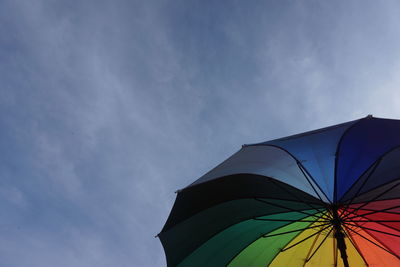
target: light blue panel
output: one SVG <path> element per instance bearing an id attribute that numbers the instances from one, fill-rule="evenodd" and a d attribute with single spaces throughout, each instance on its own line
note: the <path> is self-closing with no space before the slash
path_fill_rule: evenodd
<path id="1" fill-rule="evenodd" d="M 299 189 L 310 194 L 317 198 L 318 196 L 310 185 L 298 166 L 297 162 L 284 150 L 271 146 L 246 146 L 225 161 L 190 185 L 191 186 L 209 181 L 224 176 L 243 173 L 255 174 L 270 177 Z"/>
<path id="2" fill-rule="evenodd" d="M 353 121 L 333 126 L 289 137 L 261 143 L 263 145 L 275 145 L 285 149 L 301 162 L 330 200 L 333 201 L 334 185 L 335 155 L 338 143 L 345 130 L 355 123 L 357 121 Z"/>

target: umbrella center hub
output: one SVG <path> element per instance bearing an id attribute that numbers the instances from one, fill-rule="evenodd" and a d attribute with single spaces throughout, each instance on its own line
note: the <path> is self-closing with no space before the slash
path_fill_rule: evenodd
<path id="1" fill-rule="evenodd" d="M 341 228 L 341 226 L 343 222 L 342 218 L 339 217 L 331 219 L 331 223 L 336 229 Z"/>

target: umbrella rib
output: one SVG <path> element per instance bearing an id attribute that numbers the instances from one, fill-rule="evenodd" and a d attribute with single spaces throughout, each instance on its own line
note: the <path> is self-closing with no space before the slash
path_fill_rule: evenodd
<path id="1" fill-rule="evenodd" d="M 253 218 L 254 220 L 263 221 L 274 221 L 281 222 L 279 221 L 286 222 L 316 222 L 316 220 L 305 220 L 301 219 L 297 220 L 293 220 L 277 219 L 271 219 L 257 218 Z"/>
<path id="2" fill-rule="evenodd" d="M 314 239 L 308 250 L 306 257 L 306 260 L 307 259 L 311 253 L 312 250 L 314 249 L 315 245 L 319 238 L 321 234 L 320 232 Z M 307 261 L 305 260 L 303 263 L 302 267 L 306 267 L 305 266 L 307 263 Z"/>
<path id="3" fill-rule="evenodd" d="M 247 244 L 246 246 L 241 249 L 233 256 L 231 258 L 226 265 L 227 266 L 241 253 L 245 250 L 245 248 L 251 245 L 258 240 L 258 238 L 254 240 Z M 274 229 L 273 231 L 275 231 L 282 227 L 287 226 L 293 223 L 290 223 L 292 222 L 285 224 L 279 227 Z M 292 238 L 290 242 L 300 234 L 299 232 L 298 234 L 297 234 Z M 260 237 L 260 238 L 264 236 L 262 235 L 268 235 L 266 234 L 262 234 Z M 276 256 L 275 254 L 275 256 L 274 259 Z M 271 261 L 272 262 L 273 258 Z"/>
<path id="4" fill-rule="evenodd" d="M 400 230 L 393 227 L 389 225 L 387 225 L 381 222 L 400 222 L 400 220 L 373 220 L 367 217 L 360 214 L 360 217 L 362 217 L 369 221 L 370 222 L 376 223 L 392 229 L 398 232 L 400 232 Z M 351 222 L 365 222 L 367 221 L 361 220 L 351 220 Z"/>
<path id="5" fill-rule="evenodd" d="M 380 185 L 367 190 L 363 192 L 359 195 L 357 196 L 355 201 L 351 204 L 360 204 L 365 202 L 365 200 L 362 200 L 367 195 L 383 187 L 388 186 L 391 184 L 396 184 L 394 183 L 400 180 L 400 177 L 398 177 L 398 178 L 390 180 L 389 182 L 381 184 Z M 385 198 L 380 200 L 391 200 L 398 199 L 398 197 L 389 197 Z M 345 201 L 343 201 L 343 203 L 348 203 Z M 361 198 L 361 201 L 360 199 Z"/>
<path id="6" fill-rule="evenodd" d="M 379 245 L 375 242 L 364 236 L 350 228 L 346 227 L 346 229 L 351 231 L 358 235 L 364 239 L 368 241 L 378 247 L 382 249 L 392 255 L 398 258 L 399 260 L 400 258 L 400 257 L 394 253 L 383 247 Z"/>
<path id="7" fill-rule="evenodd" d="M 309 206 L 314 209 L 318 211 L 320 211 L 320 210 L 316 208 L 309 203 L 305 202 L 304 200 L 293 194 L 287 189 L 279 184 L 279 183 L 276 182 L 275 179 L 271 178 L 269 179 L 277 186 L 286 192 L 290 195 L 295 197 L 298 200 Z M 325 204 L 324 202 L 321 203 Z"/>
<path id="8" fill-rule="evenodd" d="M 357 191 L 356 194 L 355 193 L 349 202 L 348 202 L 344 208 L 345 208 L 346 211 L 348 207 L 354 200 L 355 198 L 359 194 L 361 190 L 364 186 L 375 171 L 381 162 L 382 161 L 382 157 L 380 157 L 375 163 L 373 166 L 373 168 L 367 177 L 363 182 L 362 184 Z M 363 176 L 361 175 L 354 184 Z M 351 188 L 348 190 L 349 191 Z"/>
<path id="9" fill-rule="evenodd" d="M 330 204 L 333 204 L 326 194 L 320 187 L 313 177 L 312 176 L 307 170 L 301 163 L 299 160 L 296 160 L 296 162 L 300 169 L 303 174 L 312 187 L 313 189 L 316 193 L 322 202 L 325 203 L 322 199 L 320 195 L 319 195 L 317 191 L 309 180 L 306 174 L 307 173 L 316 185 L 320 190 L 322 194 L 323 194 Z"/>
<path id="10" fill-rule="evenodd" d="M 245 248 L 243 248 L 232 257 L 231 258 L 226 265 L 226 266 L 230 266 L 229 265 L 238 255 L 242 253 Z M 293 237 L 291 239 L 288 243 L 289 243 L 295 239 L 300 233 L 298 233 Z M 273 262 L 273 261 L 279 253 L 278 253 L 268 262 Z M 247 245 L 247 247 L 254 243 L 254 242 L 258 240 L 257 238 L 256 240 L 254 240 Z M 289 223 L 284 226 L 286 226 L 292 224 L 290 223 Z M 265 235 L 261 235 L 262 238 Z M 308 227 L 307 229 L 309 229 Z"/>
<path id="11" fill-rule="evenodd" d="M 253 199 L 262 203 L 278 207 L 286 209 L 294 212 L 298 212 L 309 216 L 315 217 L 315 214 L 311 214 L 300 210 L 297 210 L 286 207 L 285 206 L 270 202 L 263 199 L 255 198 Z"/>
<path id="12" fill-rule="evenodd" d="M 380 157 L 367 168 L 354 182 L 350 188 L 342 195 L 344 196 L 351 191 L 364 175 L 370 170 L 371 170 L 367 177 L 362 183 L 362 184 L 357 191 L 358 192 L 353 195 L 352 199 L 358 195 L 362 188 L 375 171 L 378 166 L 381 162 L 383 157 L 385 154 L 384 155 Z M 372 167 L 372 171 L 371 169 Z M 351 200 L 350 202 L 352 202 Z"/>
<path id="13" fill-rule="evenodd" d="M 370 221 L 371 222 L 377 223 L 384 222 L 400 222 L 400 220 L 371 220 L 367 218 L 364 218 Z M 367 222 L 369 221 L 361 220 L 351 220 L 351 222 Z"/>
<path id="14" fill-rule="evenodd" d="M 366 260 L 364 256 L 358 247 L 353 241 L 351 235 L 347 233 L 348 229 L 347 229 L 346 225 L 342 225 L 344 226 L 344 231 L 343 231 L 344 233 L 347 237 L 353 246 L 357 251 L 363 260 L 367 267 L 369 266 L 369 265 Z"/>
<path id="15" fill-rule="evenodd" d="M 324 222 L 330 222 L 330 218 L 325 218 L 323 217 L 327 215 L 326 213 L 322 213 L 321 215 L 307 215 L 310 217 L 316 217 L 315 220 L 303 220 L 308 217 L 303 217 L 299 219 L 295 220 L 282 219 L 278 219 L 260 218 L 261 217 L 270 215 L 261 215 L 253 218 L 254 220 L 267 221 L 279 221 L 298 222 L 315 222 L 319 221 Z"/>
<path id="16" fill-rule="evenodd" d="M 373 238 L 375 238 L 376 241 L 382 245 L 382 247 L 386 248 L 389 252 L 396 254 L 396 255 L 400 260 L 400 257 L 390 248 L 384 243 L 376 236 L 372 233 L 369 232 L 371 231 L 364 229 L 363 230 L 367 233 Z M 358 224 L 356 223 L 357 226 L 361 228 L 363 228 Z M 348 229 L 353 230 L 351 229 L 347 227 Z"/>
<path id="17" fill-rule="evenodd" d="M 275 236 L 278 236 L 291 233 L 302 231 L 315 228 L 328 225 L 330 223 L 323 223 L 325 224 L 321 224 L 313 226 L 303 228 L 289 231 L 284 232 L 280 233 L 272 234 L 267 234 L 262 236 L 263 238 L 267 238 Z"/>
<path id="18" fill-rule="evenodd" d="M 366 179 L 369 179 L 370 175 L 371 176 L 383 159 L 383 158 L 393 151 L 400 148 L 400 145 L 398 145 L 388 150 L 384 153 L 365 171 L 357 178 L 353 184 L 343 195 L 344 196 L 348 193 L 363 176 L 364 174 L 368 172 L 368 170 L 372 167 L 374 168 L 371 172 Z M 362 185 L 357 192 L 353 197 L 352 200 L 357 196 L 360 191 L 362 186 L 367 182 L 365 180 Z M 376 186 L 375 188 L 373 188 L 362 193 L 366 193 L 377 188 Z M 392 182 L 396 180 L 396 179 L 393 180 L 389 182 Z"/>
<path id="19" fill-rule="evenodd" d="M 333 195 L 335 203 L 337 199 L 337 170 L 339 159 L 340 154 L 339 151 L 341 147 L 341 142 L 342 144 L 345 135 L 354 127 L 369 117 L 367 115 L 367 117 L 357 120 L 343 131 L 336 145 L 335 155 L 334 172 L 334 197 Z M 336 261 L 335 263 L 335 267 L 336 267 Z"/>
<path id="20" fill-rule="evenodd" d="M 383 211 L 371 209 L 360 208 L 362 209 L 358 209 L 361 210 L 369 211 L 380 212 L 384 213 L 393 214 L 400 215 L 400 214 L 399 212 Z M 350 209 L 354 209 L 356 208 L 352 208 Z"/>
<path id="21" fill-rule="evenodd" d="M 296 162 L 298 166 L 301 166 L 300 170 L 303 172 L 303 175 L 304 175 L 304 171 L 309 174 L 310 178 L 313 180 L 316 185 L 324 195 L 329 202 L 331 204 L 332 204 L 331 200 L 328 198 L 326 194 L 315 181 L 315 180 L 310 173 L 306 170 L 298 159 L 286 149 L 280 146 L 272 144 L 255 144 L 250 146 L 269 146 L 277 148 L 282 150 L 289 154 Z M 319 197 L 322 202 L 324 202 L 322 200 L 320 196 Z M 308 178 L 306 176 L 307 181 L 309 182 Z M 312 186 L 315 192 L 315 188 Z M 305 170 L 303 171 L 303 168 Z M 319 195 L 317 192 L 317 195 Z"/>
<path id="22" fill-rule="evenodd" d="M 320 195 L 317 190 L 316 190 L 314 186 L 309 179 L 306 173 L 304 168 L 300 162 L 301 161 L 296 160 L 296 162 L 303 175 L 306 179 L 307 181 L 311 186 L 314 191 L 315 192 L 322 203 L 325 203 L 322 199 Z M 322 194 L 323 193 L 330 203 L 331 203 L 329 199 L 321 189 Z"/>
<path id="23" fill-rule="evenodd" d="M 370 203 L 374 201 L 380 197 L 396 187 L 400 184 L 400 182 L 397 183 L 386 190 L 377 196 L 373 198 L 373 199 L 366 202 L 354 210 L 354 212 L 358 211 L 359 209 L 364 207 Z M 342 218 L 344 219 L 346 218 L 350 215 L 347 215 Z"/>
<path id="24" fill-rule="evenodd" d="M 278 211 L 280 212 L 275 212 L 263 214 L 258 215 L 258 217 L 263 216 L 278 214 L 282 213 L 286 213 L 288 211 Z M 295 202 L 297 201 L 284 199 L 278 198 L 269 198 L 267 199 L 277 200 L 281 200 L 291 202 Z M 253 197 L 247 197 L 249 198 L 244 198 L 232 199 L 235 200 L 255 200 L 255 198 Z M 188 218 L 186 218 L 175 223 L 175 225 L 182 223 L 190 219 L 190 217 Z M 205 210 L 209 209 L 208 207 L 207 209 L 201 210 L 191 215 L 192 216 L 193 216 L 202 212 Z M 156 235 L 156 237 L 161 233 L 169 230 L 169 228 L 164 231 L 162 231 Z M 283 206 L 279 206 L 279 207 L 287 209 L 287 208 Z M 247 216 L 245 219 L 252 219 L 252 217 L 248 218 Z M 306 214 L 307 216 L 311 216 L 310 214 Z M 273 205 L 275 204 L 271 202 L 270 204 Z M 291 211 L 295 211 L 297 212 L 299 211 L 293 210 Z M 303 210 L 307 210 L 309 209 L 305 209 Z M 214 208 L 212 207 L 211 207 L 209 208 Z M 264 197 L 263 199 L 265 199 Z M 218 204 L 220 204 L 219 202 Z"/>
<path id="25" fill-rule="evenodd" d="M 375 214 L 381 212 L 387 211 L 388 210 L 395 209 L 400 207 L 400 205 L 395 205 L 397 206 L 391 206 L 393 207 L 386 208 L 382 210 L 379 210 L 363 214 L 362 215 L 358 214 L 354 216 L 350 217 L 346 217 L 346 219 L 350 219 L 358 217 L 363 217 L 367 215 L 370 215 Z M 353 213 L 354 214 L 357 214 L 355 213 L 354 212 L 353 210 Z"/>
<path id="26" fill-rule="evenodd" d="M 383 231 L 378 230 L 371 228 L 363 226 L 358 224 L 354 224 L 349 222 L 342 222 L 350 226 L 358 227 L 364 229 L 376 232 L 385 234 L 397 237 L 400 237 L 400 235 L 395 234 Z"/>
<path id="27" fill-rule="evenodd" d="M 316 236 L 314 235 L 318 234 L 323 231 L 330 227 L 332 227 L 333 226 L 329 223 L 326 223 L 329 225 L 325 227 L 316 232 L 305 238 L 288 247 L 283 248 L 282 247 L 281 252 L 283 252 L 298 245 L 307 240 L 313 236 Z M 305 230 L 312 228 L 316 228 L 314 227 L 310 227 Z M 319 225 L 315 227 L 319 227 L 322 225 Z M 326 225 L 325 223 L 324 225 Z"/>
<path id="28" fill-rule="evenodd" d="M 248 219 L 256 218 L 260 218 L 260 217 L 273 215 L 284 214 L 289 213 L 294 211 L 282 211 L 278 212 L 268 213 L 263 214 L 259 214 Z M 305 218 L 311 216 L 307 214 L 303 214 L 308 216 L 302 217 Z M 308 211 L 310 210 L 306 209 L 304 210 Z M 302 211 L 304 211 L 303 209 Z"/>
<path id="29" fill-rule="evenodd" d="M 305 262 L 309 262 L 319 249 L 326 240 L 332 231 L 333 230 L 333 226 L 329 231 L 328 233 L 321 242 L 311 255 L 305 260 Z"/>

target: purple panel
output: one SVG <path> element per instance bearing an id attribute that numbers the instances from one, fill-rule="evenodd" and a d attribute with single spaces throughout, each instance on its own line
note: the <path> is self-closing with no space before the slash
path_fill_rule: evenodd
<path id="1" fill-rule="evenodd" d="M 370 118 L 362 119 L 345 133 L 340 144 L 337 157 L 336 174 L 336 199 L 341 199 L 342 197 L 357 180 L 374 162 L 386 152 L 395 147 L 400 145 L 400 121 L 397 120 Z"/>

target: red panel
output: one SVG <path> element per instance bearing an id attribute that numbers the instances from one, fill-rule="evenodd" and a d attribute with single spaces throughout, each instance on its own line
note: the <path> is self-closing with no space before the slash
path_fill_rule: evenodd
<path id="1" fill-rule="evenodd" d="M 347 232 L 351 237 L 353 241 L 364 257 L 367 262 L 369 266 L 400 266 L 400 260 L 395 256 L 378 247 L 372 243 L 360 236 L 361 235 L 382 246 L 379 242 L 370 235 L 361 229 L 358 229 L 357 234 L 349 230 Z"/>
<path id="2" fill-rule="evenodd" d="M 380 210 L 391 208 L 390 211 L 395 212 L 400 212 L 400 199 L 393 199 L 391 200 L 385 200 L 375 201 L 371 202 L 361 208 L 365 209 Z M 355 208 L 362 206 L 365 203 L 360 203 L 356 204 L 351 204 L 350 207 Z"/>

